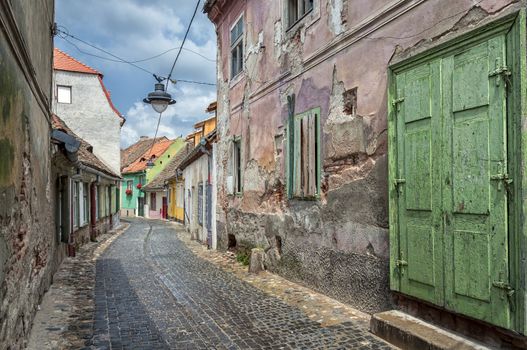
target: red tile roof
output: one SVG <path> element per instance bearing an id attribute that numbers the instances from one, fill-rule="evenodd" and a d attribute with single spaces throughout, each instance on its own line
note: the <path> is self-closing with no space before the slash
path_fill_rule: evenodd
<path id="1" fill-rule="evenodd" d="M 154 160 L 157 159 L 171 146 L 174 141 L 172 140 L 166 140 L 168 141 L 157 142 L 150 150 L 150 148 L 139 158 L 127 167 L 122 170 L 122 173 L 133 173 L 145 170 L 147 161 L 154 155 Z"/>
<path id="2" fill-rule="evenodd" d="M 114 111 L 121 120 L 121 127 L 124 123 L 125 119 L 121 113 L 117 109 L 114 105 L 111 99 L 109 91 L 106 88 L 102 80 L 103 74 L 83 63 L 79 61 L 57 48 L 54 48 L 53 63 L 53 69 L 58 70 L 83 73 L 97 75 L 102 89 L 106 97 L 111 109 Z"/>
<path id="3" fill-rule="evenodd" d="M 109 92 L 106 88 L 104 84 L 102 79 L 102 75 L 99 75 L 98 78 L 104 93 L 111 108 L 117 115 L 121 120 L 121 126 L 123 125 L 126 120 L 125 119 L 122 115 L 117 109 L 114 105 L 110 97 L 110 93 Z"/>
<path id="4" fill-rule="evenodd" d="M 85 64 L 75 59 L 57 48 L 54 48 L 53 61 L 53 67 L 55 70 L 59 70 L 92 74 L 102 76 L 102 73 L 101 73 Z"/>
<path id="5" fill-rule="evenodd" d="M 143 136 L 135 143 L 126 148 L 121 150 L 121 170 L 127 167 L 143 155 L 147 151 L 148 151 L 151 146 L 153 142 L 153 138 L 148 138 L 150 137 Z M 156 143 L 157 143 L 169 140 L 164 136 L 155 139 Z"/>

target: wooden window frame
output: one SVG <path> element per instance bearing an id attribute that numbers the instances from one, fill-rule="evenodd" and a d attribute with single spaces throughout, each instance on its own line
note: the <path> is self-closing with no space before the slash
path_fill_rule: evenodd
<path id="1" fill-rule="evenodd" d="M 204 206 L 203 201 L 205 193 L 205 187 L 204 189 L 205 182 L 200 182 L 198 185 L 198 209 L 197 207 L 198 224 L 203 227 L 204 219 Z"/>
<path id="2" fill-rule="evenodd" d="M 133 180 L 127 180 L 126 182 L 127 186 L 127 190 L 133 190 Z"/>
<path id="3" fill-rule="evenodd" d="M 89 197 L 89 187 L 88 183 L 81 183 L 83 188 L 82 199 L 83 202 L 82 225 L 83 226 L 89 223 L 89 212 L 90 208 Z"/>
<path id="4" fill-rule="evenodd" d="M 105 205 L 106 209 L 105 212 L 106 216 L 110 216 L 111 214 L 111 186 L 107 186 L 106 189 L 106 198 Z"/>
<path id="5" fill-rule="evenodd" d="M 232 161 L 233 169 L 233 193 L 240 196 L 243 192 L 242 155 L 242 148 L 241 137 L 233 138 L 233 151 L 232 155 L 233 159 Z"/>
<path id="6" fill-rule="evenodd" d="M 304 18 L 313 11 L 315 5 L 314 2 L 316 0 L 287 0 L 286 4 L 287 6 L 288 28 L 293 27 Z"/>
<path id="7" fill-rule="evenodd" d="M 80 193 L 80 189 L 79 182 L 77 181 L 73 181 L 73 227 L 75 228 L 79 228 L 80 226 L 80 199 L 79 197 Z"/>
<path id="8" fill-rule="evenodd" d="M 288 144 L 288 182 L 288 196 L 290 199 L 309 200 L 316 200 L 320 199 L 321 185 L 321 137 L 320 108 L 318 107 L 293 116 L 290 121 L 289 126 L 290 129 L 288 133 L 290 136 Z M 303 148 L 300 141 L 307 140 L 302 136 L 301 129 L 298 124 L 304 119 L 313 116 L 313 123 L 311 127 L 315 129 L 313 137 L 315 152 L 312 160 L 307 160 L 314 163 L 314 176 L 315 186 L 315 191 L 311 194 L 305 189 L 305 185 L 298 182 L 307 179 L 309 184 L 309 174 L 305 175 L 306 174 L 302 169 L 303 165 L 301 159 L 297 160 L 298 156 L 302 157 L 302 150 L 309 146 L 309 141 L 305 141 Z"/>
<path id="9" fill-rule="evenodd" d="M 231 73 L 230 75 L 232 79 L 239 75 L 243 71 L 244 67 L 244 39 L 243 41 L 245 28 L 243 20 L 244 18 L 243 13 L 235 22 L 235 23 L 231 28 L 229 33 L 230 37 L 230 67 Z M 241 26 L 241 31 L 233 38 L 233 31 L 239 30 L 239 26 Z"/>

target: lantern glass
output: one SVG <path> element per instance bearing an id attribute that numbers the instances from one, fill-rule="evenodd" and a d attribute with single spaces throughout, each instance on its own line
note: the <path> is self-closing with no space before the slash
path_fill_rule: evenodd
<path id="1" fill-rule="evenodd" d="M 162 113 L 167 109 L 168 103 L 167 101 L 161 100 L 153 100 L 152 99 L 151 104 L 154 110 L 158 113 Z"/>

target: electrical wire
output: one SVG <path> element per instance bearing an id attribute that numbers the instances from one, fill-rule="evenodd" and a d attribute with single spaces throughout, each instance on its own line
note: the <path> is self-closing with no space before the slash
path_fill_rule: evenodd
<path id="1" fill-rule="evenodd" d="M 87 55 L 93 56 L 101 59 L 113 62 L 122 63 L 140 63 L 152 60 L 160 57 L 172 51 L 180 49 L 180 47 L 174 47 L 166 50 L 158 54 L 145 58 L 137 60 L 126 60 L 126 62 L 122 59 L 113 59 L 105 57 L 92 54 L 81 50 L 74 44 L 69 41 L 64 37 L 59 35 L 60 38 L 67 41 L 78 49 L 78 50 Z M 216 60 L 212 59 L 194 50 L 187 48 L 183 48 L 183 50 L 187 51 L 201 57 L 206 60 L 215 64 Z M 57 32 L 65 35 L 66 36 L 72 36 L 67 32 L 59 30 Z M 64 26 L 58 26 L 63 28 L 67 30 Z"/>
<path id="2" fill-rule="evenodd" d="M 194 12 L 191 18 L 184 36 L 182 42 L 175 59 L 172 65 L 170 72 L 167 77 L 166 80 L 166 91 L 168 91 L 168 85 L 171 80 L 171 77 L 176 64 L 181 53 L 186 40 L 191 28 L 193 22 L 200 4 L 201 0 L 198 0 L 195 7 Z M 149 152 L 151 155 L 155 143 L 162 115 L 162 113 L 159 113 L 159 116 L 156 129 L 154 138 Z M 152 159 L 152 154 L 151 157 Z"/>
<path id="3" fill-rule="evenodd" d="M 143 60 L 133 61 L 126 60 L 108 51 L 96 46 L 69 33 L 65 27 L 59 26 L 66 30 L 58 29 L 57 32 L 57 36 L 65 41 L 74 47 L 80 52 L 86 55 L 105 60 L 119 63 L 123 63 L 128 64 L 152 76 L 157 77 L 157 74 L 142 67 L 134 63 L 144 61 L 148 59 Z M 84 50 L 67 38 L 71 38 L 80 42 L 88 46 L 104 53 L 117 59 L 112 59 L 91 53 Z M 175 79 L 171 81 L 175 83 L 178 81 L 188 83 L 211 86 L 215 86 L 217 84 L 212 83 L 197 81 L 181 79 Z M 173 50 L 177 48 L 173 48 L 155 56 L 153 56 L 149 59 L 153 59 Z M 200 54 L 196 53 L 197 54 L 201 56 Z"/>
<path id="4" fill-rule="evenodd" d="M 195 17 L 200 4 L 201 0 L 198 0 L 192 16 L 188 26 L 182 42 L 173 64 L 169 74 L 168 74 L 166 87 L 168 88 L 168 84 L 172 75 L 174 69 L 178 59 L 181 53 L 186 40 L 190 30 L 192 24 Z"/>

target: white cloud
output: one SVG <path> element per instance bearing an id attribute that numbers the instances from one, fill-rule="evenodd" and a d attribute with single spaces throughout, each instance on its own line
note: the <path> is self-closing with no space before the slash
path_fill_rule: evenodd
<path id="1" fill-rule="evenodd" d="M 138 60 L 148 58 L 167 50 L 179 47 L 196 3 L 188 0 L 122 0 L 118 1 L 98 0 L 57 0 L 57 23 L 68 29 L 71 34 L 128 60 Z M 117 106 L 125 115 L 127 120 L 122 129 L 122 147 L 128 146 L 143 135 L 153 137 L 158 116 L 151 107 L 140 102 L 143 97 L 152 90 L 155 82 L 152 76 L 129 65 L 100 59 L 82 53 L 68 43 L 59 38 L 55 42 L 75 57 L 101 71 L 105 74 L 105 83 L 112 92 L 112 98 Z M 216 99 L 215 87 L 180 82 L 175 86 L 170 86 L 169 91 L 178 102 L 163 113 L 158 135 L 172 138 L 188 134 L 196 121 L 208 117 L 204 111 L 208 104 Z M 216 78 L 216 68 L 215 64 L 185 49 L 181 54 L 172 78 L 214 83 Z M 190 34 L 184 47 L 212 59 L 216 59 L 216 37 L 213 25 L 199 9 Z M 178 50 L 172 50 L 166 54 L 152 60 L 136 63 L 149 71 L 163 76 L 167 75 Z M 99 55 L 103 54 L 74 40 L 70 39 L 84 51 Z"/>
<path id="2" fill-rule="evenodd" d="M 158 132 L 158 136 L 166 136 L 172 139 L 182 135 L 185 136 L 192 130 L 194 124 L 200 120 L 207 118 L 205 110 L 208 105 L 215 100 L 216 96 L 215 91 L 203 92 L 205 90 L 187 85 L 180 86 L 169 89 L 177 103 L 169 107 L 162 115 Z M 125 113 L 127 120 L 122 129 L 121 146 L 126 147 L 138 140 L 140 136 L 154 136 L 159 115 L 148 105 L 141 102 L 135 102 L 133 106 Z"/>

